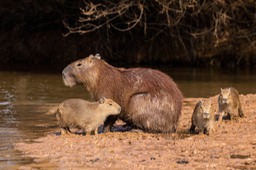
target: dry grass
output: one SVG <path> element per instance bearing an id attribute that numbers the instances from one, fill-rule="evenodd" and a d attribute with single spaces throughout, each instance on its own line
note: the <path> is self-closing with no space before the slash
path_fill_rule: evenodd
<path id="1" fill-rule="evenodd" d="M 111 32 L 121 37 L 115 41 L 120 41 L 124 40 L 126 44 L 125 53 L 137 46 L 140 46 L 132 54 L 131 58 L 139 63 L 147 61 L 167 61 L 171 59 L 179 59 L 192 62 L 196 60 L 197 63 L 199 58 L 206 58 L 208 64 L 216 64 L 214 57 L 218 57 L 222 60 L 226 57 L 232 56 L 234 60 L 234 65 L 239 65 L 242 60 L 248 64 L 250 59 L 254 53 L 256 46 L 255 8 L 256 8 L 254 1 L 245 1 L 239 0 L 235 1 L 227 0 L 208 1 L 204 0 L 199 1 L 191 0 L 187 1 L 183 0 L 175 1 L 158 0 L 146 1 L 141 0 L 131 1 L 124 0 L 118 1 L 94 1 L 86 0 L 80 8 L 81 12 L 76 24 L 70 25 L 64 20 L 64 25 L 69 31 L 64 35 L 67 36 L 73 33 L 86 34 L 93 32 L 101 32 L 101 34 L 107 34 Z M 107 55 L 115 55 L 111 49 Z M 104 35 L 112 41 L 114 37 Z M 161 56 L 161 52 L 164 52 L 165 59 Z M 131 45 L 126 39 L 132 40 Z M 98 45 L 103 41 L 97 41 Z M 109 44 L 110 48 L 115 45 Z M 119 34 L 115 32 L 121 32 L 124 34 Z"/>
<path id="2" fill-rule="evenodd" d="M 60 0 L 52 1 L 48 0 L 40 2 L 34 0 L 30 1 L 23 0 L 19 2 L 6 0 L 0 3 L 0 10 L 2 23 L 0 29 L 1 56 L 0 63 L 20 63 L 51 64 L 70 61 L 83 57 L 92 53 L 99 53 L 106 59 L 119 62 L 128 63 L 150 64 L 177 63 L 187 65 L 204 65 L 229 66 L 233 67 L 240 66 L 254 66 L 256 63 L 255 53 L 256 49 L 256 17 L 255 13 L 256 9 L 255 2 L 252 0 L 245 1 L 239 0 L 234 1 L 228 0 L 222 0 L 210 1 L 202 0 L 198 1 L 194 0 L 154 0 L 150 1 L 138 0 L 133 1 L 123 0 L 114 1 L 90 0 L 79 1 L 65 0 Z M 68 37 L 62 37 L 62 34 Z M 58 49 L 65 49 L 65 53 L 64 51 Z"/>

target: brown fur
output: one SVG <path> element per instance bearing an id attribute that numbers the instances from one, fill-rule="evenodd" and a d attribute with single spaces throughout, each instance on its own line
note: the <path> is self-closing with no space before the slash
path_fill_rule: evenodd
<path id="1" fill-rule="evenodd" d="M 209 135 L 213 133 L 214 129 L 214 113 L 212 108 L 212 104 L 211 100 L 200 100 L 196 105 L 193 113 L 191 122 L 192 124 L 190 130 L 191 131 L 195 131 L 195 128 L 197 128 L 199 132 L 200 133 L 204 132 L 202 133 Z"/>
<path id="2" fill-rule="evenodd" d="M 231 120 L 233 119 L 235 115 L 239 115 L 240 117 L 244 117 L 244 116 L 241 105 L 239 97 L 239 93 L 238 92 L 235 88 L 231 87 L 228 88 L 222 89 L 221 88 L 221 92 L 219 95 L 218 99 L 218 103 L 219 111 L 218 109 L 219 115 L 219 124 L 222 120 L 223 116 L 227 115 L 227 117 Z"/>
<path id="3" fill-rule="evenodd" d="M 102 98 L 97 102 L 90 102 L 80 99 L 70 99 L 66 100 L 63 102 L 56 108 L 48 112 L 49 115 L 56 114 L 56 117 L 58 121 L 59 126 L 61 130 L 61 134 L 70 134 L 71 132 L 69 128 L 71 126 L 79 127 L 79 128 L 83 129 L 86 133 L 87 134 L 97 134 L 98 132 L 98 128 L 105 120 L 109 115 L 115 115 L 120 113 L 121 109 L 121 107 L 111 99 L 106 99 Z"/>
<path id="4" fill-rule="evenodd" d="M 122 112 L 120 115 L 113 117 L 109 117 L 105 123 L 105 131 L 108 131 L 118 117 L 127 123 L 148 132 L 172 132 L 176 131 L 178 121 L 181 114 L 183 96 L 177 86 L 171 78 L 162 72 L 153 69 L 145 68 L 131 68 L 127 69 L 121 68 L 115 68 L 97 57 L 90 55 L 89 57 L 76 61 L 67 66 L 63 71 L 63 78 L 65 85 L 72 87 L 77 84 L 83 84 L 91 94 L 94 99 L 97 100 L 101 97 L 111 98 L 122 107 Z"/>

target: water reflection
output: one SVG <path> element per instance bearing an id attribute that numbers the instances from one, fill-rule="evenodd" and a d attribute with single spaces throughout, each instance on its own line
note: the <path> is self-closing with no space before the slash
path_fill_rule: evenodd
<path id="1" fill-rule="evenodd" d="M 55 118 L 44 115 L 44 114 L 52 104 L 60 102 L 68 98 L 76 97 L 87 98 L 88 96 L 83 88 L 78 86 L 74 90 L 69 90 L 63 84 L 60 76 L 56 74 L 37 74 L 27 73 L 5 72 L 0 72 L 0 135 L 1 139 L 0 148 L 0 169 L 7 167 L 11 167 L 17 164 L 31 163 L 32 159 L 28 158 L 25 159 L 21 157 L 21 154 L 13 149 L 13 143 L 15 143 L 24 140 L 31 140 L 44 135 L 50 131 L 55 125 Z"/>
<path id="2" fill-rule="evenodd" d="M 254 70 L 219 70 L 208 68 L 210 69 L 191 69 L 185 68 L 183 69 L 174 70 L 166 69 L 161 69 L 166 72 L 169 73 L 178 84 L 183 93 L 185 97 L 208 97 L 219 94 L 220 88 L 229 87 L 231 86 L 235 88 L 242 94 L 256 93 L 256 79 L 254 75 Z"/>
<path id="3" fill-rule="evenodd" d="M 0 148 L 0 169 L 17 165 L 30 163 L 34 160 L 30 158 L 22 158 L 20 153 L 13 149 L 13 143 L 21 141 L 30 141 L 46 134 L 53 130 L 56 126 L 56 122 L 55 118 L 44 114 L 52 105 L 59 103 L 68 98 L 79 98 L 90 99 L 83 86 L 76 86 L 71 89 L 63 85 L 62 79 L 60 74 L 32 73 L 27 72 L 23 73 L 11 72 L 0 72 L 0 135 L 1 139 Z M 234 86 L 241 94 L 252 93 L 256 93 L 256 82 L 254 74 L 248 71 L 237 71 L 239 72 L 222 71 L 210 69 L 175 69 L 162 68 L 160 69 L 172 76 L 179 86 L 185 97 L 207 97 L 218 94 L 221 87 Z"/>

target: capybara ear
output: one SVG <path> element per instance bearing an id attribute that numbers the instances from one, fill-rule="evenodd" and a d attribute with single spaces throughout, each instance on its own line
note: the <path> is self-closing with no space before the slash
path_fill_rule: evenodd
<path id="1" fill-rule="evenodd" d="M 93 57 L 95 57 L 99 59 L 101 59 L 101 57 L 99 53 L 98 53 Z"/>
<path id="2" fill-rule="evenodd" d="M 89 58 L 93 58 L 94 56 L 95 55 L 91 54 L 90 53 Z"/>
<path id="3" fill-rule="evenodd" d="M 103 104 L 105 102 L 105 98 L 103 97 L 101 97 L 99 101 L 100 104 Z"/>
<path id="4" fill-rule="evenodd" d="M 231 91 L 231 87 L 229 87 L 228 91 L 229 89 L 229 93 Z"/>
<path id="5" fill-rule="evenodd" d="M 210 104 L 212 104 L 212 100 L 210 98 L 209 100 Z"/>

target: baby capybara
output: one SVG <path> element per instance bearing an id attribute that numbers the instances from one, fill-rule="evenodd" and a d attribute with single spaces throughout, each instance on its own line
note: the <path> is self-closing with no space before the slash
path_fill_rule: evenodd
<path id="1" fill-rule="evenodd" d="M 56 117 L 58 121 L 59 126 L 61 130 L 61 134 L 70 134 L 71 132 L 69 128 L 71 126 L 79 127 L 79 128 L 83 129 L 86 133 L 87 134 L 98 134 L 98 128 L 106 119 L 109 115 L 116 115 L 120 113 L 121 109 L 121 107 L 116 103 L 113 100 L 109 99 L 102 98 L 97 102 L 91 102 L 81 99 L 70 99 L 66 100 L 60 104 L 57 108 L 52 110 L 47 113 L 51 115 L 56 114 Z"/>
<path id="2" fill-rule="evenodd" d="M 239 97 L 239 93 L 238 92 L 235 88 L 231 87 L 229 87 L 227 88 L 221 89 L 221 91 L 218 98 L 218 105 L 219 111 L 218 109 L 219 115 L 219 123 L 221 122 L 223 117 L 226 117 L 231 120 L 234 118 L 232 117 L 239 115 L 240 117 L 244 117 L 244 113 L 243 113 Z"/>
<path id="3" fill-rule="evenodd" d="M 212 107 L 212 103 L 210 99 L 206 100 L 200 100 L 196 105 L 193 113 L 191 122 L 192 124 L 190 130 L 191 132 L 195 131 L 195 128 L 197 128 L 199 132 L 199 133 L 203 133 L 209 135 L 213 133 L 214 129 L 214 113 Z"/>
<path id="4" fill-rule="evenodd" d="M 127 69 L 123 68 L 117 68 L 110 65 L 101 59 L 99 55 L 97 54 L 76 61 L 67 66 L 63 71 L 63 78 L 65 85 L 72 87 L 77 84 L 83 84 L 87 89 L 95 100 L 97 100 L 101 97 L 110 98 L 119 104 L 122 108 L 122 112 L 117 116 L 109 116 L 105 122 L 104 132 L 109 131 L 112 125 L 113 127 L 114 122 L 119 118 L 128 124 L 134 126 L 147 132 L 176 132 L 177 124 L 181 114 L 183 96 L 174 81 L 169 76 L 158 70 L 146 68 L 131 68 Z"/>

